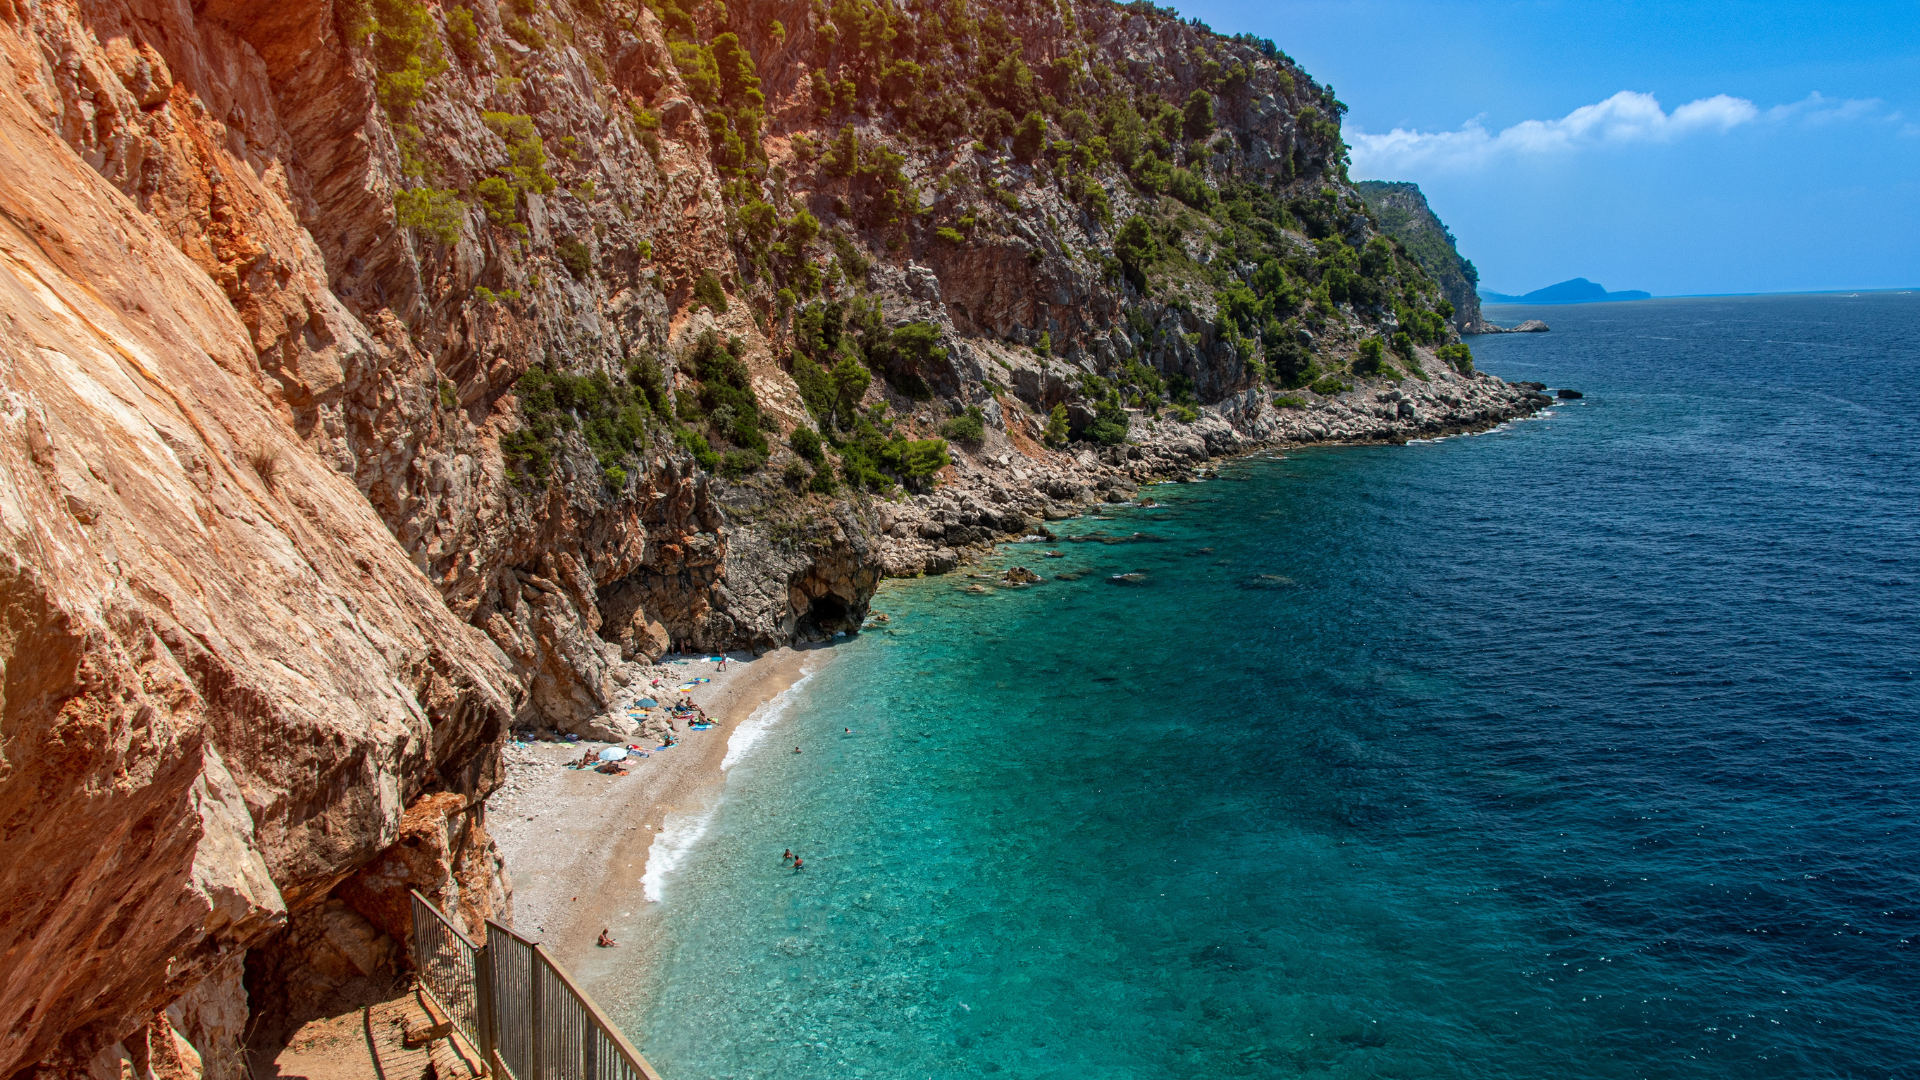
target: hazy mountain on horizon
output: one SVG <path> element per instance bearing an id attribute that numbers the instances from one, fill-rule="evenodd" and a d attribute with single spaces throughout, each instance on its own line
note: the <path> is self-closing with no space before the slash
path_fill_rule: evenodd
<path id="1" fill-rule="evenodd" d="M 1521 295 L 1502 294 L 1480 289 L 1478 295 L 1483 301 L 1494 303 L 1564 304 L 1642 300 L 1652 297 L 1650 293 L 1637 290 L 1607 291 L 1603 286 L 1583 278 L 1574 278 Z"/>

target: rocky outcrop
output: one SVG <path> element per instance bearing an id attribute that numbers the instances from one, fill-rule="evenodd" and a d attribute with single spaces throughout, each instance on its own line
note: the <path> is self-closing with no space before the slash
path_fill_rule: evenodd
<path id="1" fill-rule="evenodd" d="M 1459 254 L 1455 237 L 1432 210 L 1419 186 L 1410 182 L 1364 181 L 1354 184 L 1375 215 L 1383 231 L 1401 242 L 1427 273 L 1433 277 L 1454 309 L 1450 321 L 1460 334 L 1488 333 L 1500 330 L 1483 319 L 1478 288 L 1478 271 L 1472 262 Z"/>
<path id="2" fill-rule="evenodd" d="M 1044 529 L 1044 522 L 1075 516 L 1103 503 L 1129 501 L 1150 479 L 1185 479 L 1212 459 L 1267 448 L 1313 443 L 1397 443 L 1485 428 L 1538 411 L 1552 400 L 1545 394 L 1479 373 L 1465 376 L 1443 370 L 1426 378 L 1326 397 L 1308 393 L 1279 407 L 1257 392 L 1210 410 L 1193 421 L 1140 416 L 1133 427 L 1134 438 L 1125 446 L 1085 448 L 1055 461 L 1035 461 L 1020 454 L 1011 441 L 992 436 L 958 463 L 954 477 L 938 491 L 886 508 L 881 562 L 891 576 L 943 573 L 991 548 L 992 543 Z"/>
<path id="3" fill-rule="evenodd" d="M 1497 422 L 1540 403 L 1437 353 L 1434 285 L 1383 241 L 1341 172 L 1337 101 L 1274 47 L 1107 3 L 919 8 L 748 0 L 687 11 L 586 0 L 467 5 L 309 0 L 0 0 L 0 564 L 7 685 L 0 726 L 0 1074 L 183 1070 L 238 1077 L 240 1035 L 343 1000 L 403 964 L 404 892 L 419 887 L 474 929 L 510 901 L 481 811 L 513 724 L 598 733 L 609 707 L 671 646 L 756 648 L 858 628 L 882 574 L 944 572 L 988 545 L 1217 455 L 1289 441 L 1398 439 Z M 844 445 L 808 456 L 787 446 L 828 410 L 849 440 L 864 421 L 911 448 L 961 419 L 981 425 L 938 471 L 860 474 Z M 845 309 L 873 378 L 841 403 L 797 383 L 805 302 Z M 729 403 L 710 399 L 700 341 L 726 344 Z M 1392 376 L 1351 374 L 1383 342 L 1398 350 Z"/>
<path id="4" fill-rule="evenodd" d="M 7 687 L 0 726 L 0 1072 L 49 1058 L 84 1064 L 211 980 L 232 980 L 241 952 L 267 938 L 394 840 L 406 805 L 426 790 L 448 791 L 469 802 L 498 779 L 498 748 L 524 696 L 503 656 L 450 610 L 355 484 L 303 444 L 260 374 L 256 340 L 215 273 L 182 250 L 182 237 L 110 184 L 101 169 L 144 153 L 138 177 L 166 170 L 165 150 L 136 139 L 100 142 L 109 107 L 142 117 L 165 74 L 148 53 L 96 44 L 80 55 L 55 51 L 58 33 L 81 32 L 77 12 L 14 7 L 0 34 L 9 70 L 0 91 L 0 472 L 5 510 L 0 539 Z M 64 93 L 92 86 L 94 113 L 76 118 Z"/>

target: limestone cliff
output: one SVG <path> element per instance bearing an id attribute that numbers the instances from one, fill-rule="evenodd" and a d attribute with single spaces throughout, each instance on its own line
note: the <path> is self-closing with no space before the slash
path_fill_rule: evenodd
<path id="1" fill-rule="evenodd" d="M 1269 42 L 1223 38 L 1149 5 L 737 1 L 639 7 L 607 0 L 204 0 L 0 0 L 0 481 L 4 482 L 5 693 L 0 728 L 0 1073 L 108 1074 L 191 1056 L 205 1075 L 238 1076 L 241 1026 L 287 1016 L 393 966 L 404 891 L 419 887 L 475 927 L 510 901 L 481 813 L 511 724 L 595 730 L 625 681 L 671 645 L 759 647 L 858 627 L 881 574 L 940 571 L 982 545 L 1210 456 L 1273 441 L 1396 438 L 1492 423 L 1538 406 L 1534 396 L 1477 373 L 1439 314 L 1440 288 L 1375 228 L 1344 174 L 1338 103 Z"/>
<path id="2" fill-rule="evenodd" d="M 1454 310 L 1449 319 L 1460 334 L 1486 333 L 1491 328 L 1481 315 L 1477 267 L 1459 254 L 1454 236 L 1432 210 L 1418 185 L 1409 182 L 1361 181 L 1354 186 L 1367 201 L 1383 231 L 1401 242 L 1431 278 L 1435 280 Z"/>

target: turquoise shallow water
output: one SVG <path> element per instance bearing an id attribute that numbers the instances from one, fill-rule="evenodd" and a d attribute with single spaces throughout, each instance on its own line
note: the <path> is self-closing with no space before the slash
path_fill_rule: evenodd
<path id="1" fill-rule="evenodd" d="M 1915 969 L 1920 633 L 1920 429 L 1907 407 L 1920 383 L 1920 297 L 1685 300 L 1550 310 L 1554 333 L 1475 341 L 1483 368 L 1585 390 L 1585 400 L 1487 435 L 1399 447 L 1313 450 L 1232 464 L 1217 481 L 1149 489 L 1163 504 L 1062 524 L 1061 560 L 1016 544 L 993 564 L 1033 566 L 1047 583 L 973 597 L 953 578 L 888 585 L 874 604 L 893 621 L 846 643 L 730 774 L 724 803 L 661 887 L 667 950 L 630 1025 L 667 1078 L 783 1076 L 1896 1077 L 1920 1075 L 1920 976 Z M 784 847 L 807 857 L 804 874 L 782 869 Z"/>

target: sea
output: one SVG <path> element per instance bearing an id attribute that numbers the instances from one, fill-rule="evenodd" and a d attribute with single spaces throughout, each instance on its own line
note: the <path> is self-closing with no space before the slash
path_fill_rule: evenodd
<path id="1" fill-rule="evenodd" d="M 885 585 L 873 604 L 888 620 L 835 644 L 830 664 L 755 718 L 712 813 L 680 826 L 649 889 L 666 945 L 623 1023 L 667 1080 L 797 1077 L 1896 1078 L 1920 1075 L 1920 294 L 1694 298 L 1489 312 L 1497 319 L 1545 318 L 1551 333 L 1471 338 L 1480 368 L 1584 395 L 1490 432 L 1394 447 L 1315 448 L 1256 455 L 1056 528 L 1057 541 L 1007 545 L 973 576 L 1025 565 L 1045 580 L 1011 589 L 963 573 Z"/>

